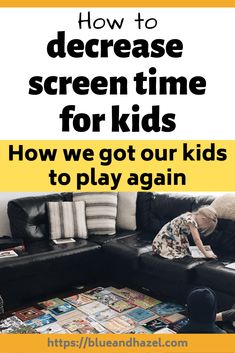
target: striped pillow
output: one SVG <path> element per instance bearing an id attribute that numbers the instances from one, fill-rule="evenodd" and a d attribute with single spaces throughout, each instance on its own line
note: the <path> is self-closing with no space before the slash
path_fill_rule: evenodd
<path id="1" fill-rule="evenodd" d="M 49 223 L 50 235 L 51 239 L 76 238 L 81 238 L 85 239 L 88 237 L 87 230 L 85 212 L 85 204 L 84 200 L 79 202 L 48 202 L 47 204 Z"/>
<path id="2" fill-rule="evenodd" d="M 85 193 L 81 192 L 82 193 L 73 193 L 73 201 L 85 201 L 86 205 L 86 218 L 87 224 L 88 234 L 101 235 L 112 235 L 116 233 L 116 228 L 117 206 L 117 193 L 109 192 L 89 192 Z"/>

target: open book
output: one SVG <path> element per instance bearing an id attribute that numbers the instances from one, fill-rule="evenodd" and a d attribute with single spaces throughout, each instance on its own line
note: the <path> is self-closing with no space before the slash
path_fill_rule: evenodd
<path id="1" fill-rule="evenodd" d="M 71 238 L 65 238 L 61 239 L 53 239 L 53 241 L 54 243 L 60 245 L 58 244 L 63 244 L 76 242 L 75 239 Z"/>
<path id="2" fill-rule="evenodd" d="M 194 258 L 205 258 L 205 257 L 202 252 L 201 252 L 197 246 L 190 246 L 189 249 L 191 253 L 191 256 Z M 205 245 L 204 247 L 206 251 L 212 251 L 211 247 L 209 245 Z"/>

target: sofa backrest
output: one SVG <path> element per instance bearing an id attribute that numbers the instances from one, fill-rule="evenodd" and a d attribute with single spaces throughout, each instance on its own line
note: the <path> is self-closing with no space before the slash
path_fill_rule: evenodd
<path id="1" fill-rule="evenodd" d="M 164 224 L 181 214 L 188 211 L 195 211 L 201 206 L 211 204 L 215 197 L 206 195 L 194 196 L 188 194 L 174 193 L 164 193 L 138 192 L 136 213 L 138 230 L 142 230 L 143 237 L 146 234 L 150 239 L 154 237 Z M 46 203 L 50 201 L 72 201 L 72 193 L 60 193 L 40 196 L 27 197 L 11 200 L 8 204 L 8 213 L 12 235 L 15 238 L 22 238 L 26 242 L 32 242 L 38 240 L 45 240 L 49 238 L 48 219 L 46 207 Z M 206 244 L 210 244 L 216 253 L 221 256 L 235 256 L 235 221 L 219 219 L 218 225 L 215 232 L 208 237 L 204 238 L 203 241 Z"/>
<path id="2" fill-rule="evenodd" d="M 195 197 L 184 194 L 172 193 L 139 193 L 137 200 L 137 224 L 138 228 L 150 232 L 157 233 L 161 229 L 163 225 L 179 215 L 188 211 L 192 211 L 195 207 Z"/>
<path id="3" fill-rule="evenodd" d="M 9 201 L 7 210 L 10 224 L 11 233 L 14 238 L 22 238 L 26 242 L 30 242 L 38 240 L 43 240 L 48 239 L 49 235 L 48 223 L 48 219 L 46 207 L 46 203 L 50 201 L 72 201 L 72 193 L 65 193 L 59 194 L 53 194 L 38 196 L 20 198 Z"/>
<path id="4" fill-rule="evenodd" d="M 210 205 L 216 197 L 209 195 L 192 196 L 188 194 L 174 193 L 152 193 L 139 193 L 137 200 L 137 222 L 138 228 L 148 233 L 152 233 L 152 239 L 157 234 L 164 224 L 181 214 L 188 211 L 192 212 L 205 205 Z M 210 236 L 203 238 L 203 244 L 210 244 L 215 253 L 221 257 L 235 257 L 235 221 L 219 219 L 216 229 Z M 192 243 L 192 239 L 189 238 L 190 242 Z"/>

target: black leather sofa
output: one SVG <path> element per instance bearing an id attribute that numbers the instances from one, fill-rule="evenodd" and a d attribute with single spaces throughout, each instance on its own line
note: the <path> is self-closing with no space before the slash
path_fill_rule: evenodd
<path id="1" fill-rule="evenodd" d="M 196 286 L 208 286 L 216 291 L 220 308 L 225 309 L 235 303 L 235 270 L 226 268 L 225 263 L 235 261 L 235 222 L 226 220 L 219 220 L 217 230 L 206 240 L 218 256 L 218 260 L 211 260 L 195 259 L 188 257 L 182 259 L 170 260 L 164 259 L 153 254 L 151 244 L 155 235 L 165 223 L 184 212 L 195 210 L 201 206 L 213 202 L 213 196 L 201 196 L 197 197 L 175 193 L 165 194 L 139 192 L 137 199 L 137 231 L 118 230 L 114 236 L 90 236 L 88 240 L 79 240 L 75 243 L 60 245 L 52 245 L 49 240 L 46 207 L 46 201 L 72 201 L 72 193 L 67 193 L 21 198 L 10 201 L 8 205 L 8 214 L 13 238 L 23 238 L 27 250 L 25 254 L 18 257 L 0 261 L 0 271 L 1 275 L 0 292 L 3 297 L 8 308 L 18 306 L 41 297 L 64 290 L 74 285 L 88 284 L 98 280 L 109 280 L 114 283 L 118 282 L 124 285 L 140 288 L 144 288 L 154 293 L 157 297 L 181 302 L 185 302 L 188 291 Z"/>

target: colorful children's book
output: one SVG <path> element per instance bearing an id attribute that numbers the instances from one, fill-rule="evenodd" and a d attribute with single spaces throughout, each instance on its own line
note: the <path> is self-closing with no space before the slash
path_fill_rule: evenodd
<path id="1" fill-rule="evenodd" d="M 117 316 L 117 312 L 111 309 L 107 308 L 106 310 L 100 311 L 90 316 L 91 318 L 92 319 L 98 322 L 102 322 L 110 319 L 115 316 Z"/>
<path id="2" fill-rule="evenodd" d="M 71 305 L 69 303 L 65 303 L 63 304 L 62 304 L 56 307 L 49 309 L 49 311 L 53 314 L 57 316 L 58 315 L 60 315 L 65 314 L 74 310 L 76 309 Z"/>
<path id="3" fill-rule="evenodd" d="M 142 326 L 138 326 L 136 327 L 135 327 L 130 330 L 124 333 L 131 334 L 147 334 L 151 333 Z"/>
<path id="4" fill-rule="evenodd" d="M 153 333 L 156 334 L 176 334 L 176 332 L 172 330 L 167 327 L 163 328 Z"/>
<path id="5" fill-rule="evenodd" d="M 0 320 L 0 333 L 18 333 L 18 331 L 20 331 L 19 333 L 31 333 L 32 331 L 35 332 L 35 331 L 27 327 L 18 317 L 14 316 L 11 316 L 8 318 Z"/>
<path id="6" fill-rule="evenodd" d="M 111 319 L 102 323 L 102 327 L 103 326 L 108 330 L 114 333 L 122 333 L 126 332 L 135 327 L 135 323 L 132 319 L 127 317 L 128 316 L 121 315 L 123 316 L 118 316 Z"/>
<path id="7" fill-rule="evenodd" d="M 135 307 L 135 305 L 127 301 L 126 302 L 123 298 L 123 300 L 120 300 L 110 304 L 109 305 L 110 308 L 118 312 L 118 313 L 122 313 L 122 312 L 126 311 Z"/>
<path id="8" fill-rule="evenodd" d="M 38 309 L 33 307 L 31 307 L 15 312 L 14 314 L 22 321 L 30 320 L 42 315 L 43 315 L 43 313 L 42 311 Z"/>
<path id="9" fill-rule="evenodd" d="M 169 329 L 174 330 L 172 331 L 178 332 L 181 328 L 187 324 L 189 320 L 188 318 L 183 318 L 185 319 L 182 319 L 168 325 Z"/>
<path id="10" fill-rule="evenodd" d="M 104 290 L 104 288 L 102 287 L 97 287 L 95 288 L 90 290 L 83 293 L 86 296 L 90 298 L 95 300 L 96 298 L 97 293 L 98 293 Z"/>
<path id="11" fill-rule="evenodd" d="M 141 307 L 144 309 L 148 309 L 158 304 L 159 303 L 161 303 L 162 302 L 156 299 L 143 294 L 140 294 L 140 296 L 136 298 L 134 298 L 130 301 L 135 305 Z"/>
<path id="12" fill-rule="evenodd" d="M 179 313 L 176 313 L 169 316 L 166 316 L 165 319 L 166 319 L 171 323 L 173 323 L 177 321 L 181 320 L 185 318 L 185 316 Z"/>
<path id="13" fill-rule="evenodd" d="M 63 330 L 61 326 L 57 323 L 53 323 L 51 324 L 37 328 L 36 331 L 41 334 L 46 334 L 61 333 L 62 329 Z"/>
<path id="14" fill-rule="evenodd" d="M 130 317 L 132 319 L 137 322 L 141 322 L 146 320 L 150 318 L 155 316 L 155 314 L 149 310 L 148 310 L 141 308 L 135 308 L 126 313 L 126 316 Z"/>
<path id="15" fill-rule="evenodd" d="M 156 312 L 159 316 L 167 316 L 180 312 L 185 311 L 185 307 L 181 305 L 173 303 L 167 302 L 165 303 L 160 303 L 155 306 L 151 308 L 151 312 L 152 311 Z"/>
<path id="16" fill-rule="evenodd" d="M 78 295 L 69 296 L 71 297 L 64 298 L 64 302 L 65 301 L 72 305 L 76 307 L 90 303 L 94 300 L 90 298 L 89 298 L 86 296 L 82 294 L 76 294 Z"/>
<path id="17" fill-rule="evenodd" d="M 45 314 L 43 315 L 31 320 L 25 321 L 25 324 L 33 328 L 33 329 L 37 329 L 36 328 L 51 324 L 52 323 L 56 322 L 56 320 L 52 315 L 48 314 Z"/>
<path id="18" fill-rule="evenodd" d="M 115 289 L 114 287 L 109 287 L 109 290 L 121 297 L 130 302 L 136 306 L 142 307 L 143 309 L 147 309 L 152 307 L 159 303 L 160 303 L 160 301 L 156 299 L 151 297 L 144 294 L 128 288 Z"/>
<path id="19" fill-rule="evenodd" d="M 67 323 L 64 324 L 63 327 L 65 329 L 72 333 L 81 333 L 85 334 L 96 333 L 102 333 L 106 331 L 105 328 L 96 322 L 95 322 L 89 318 L 86 318 L 82 319 L 76 319 Z"/>
<path id="20" fill-rule="evenodd" d="M 105 290 L 102 291 L 94 295 L 96 298 L 96 300 L 106 305 L 109 305 L 118 301 L 122 299 L 121 297 L 105 289 Z"/>
<path id="21" fill-rule="evenodd" d="M 29 326 L 22 324 L 24 325 L 22 325 L 17 328 L 10 329 L 8 333 L 15 334 L 30 334 L 35 333 L 33 334 L 37 333 L 35 334 L 39 333 L 34 329 Z M 3 332 L 6 333 L 8 332 Z"/>
<path id="22" fill-rule="evenodd" d="M 94 301 L 90 303 L 79 307 L 79 311 L 81 311 L 88 315 L 92 315 L 96 313 L 107 309 L 107 306 L 97 301 Z"/>
<path id="23" fill-rule="evenodd" d="M 144 324 L 143 323 L 143 327 L 147 329 L 148 330 L 153 333 L 161 329 L 166 327 L 167 324 L 162 321 L 161 321 L 158 319 L 154 319 L 150 321 Z"/>
<path id="24" fill-rule="evenodd" d="M 62 299 L 58 298 L 54 298 L 41 302 L 39 302 L 38 305 L 39 305 L 43 308 L 46 309 L 50 309 L 56 307 L 65 303 Z"/>

